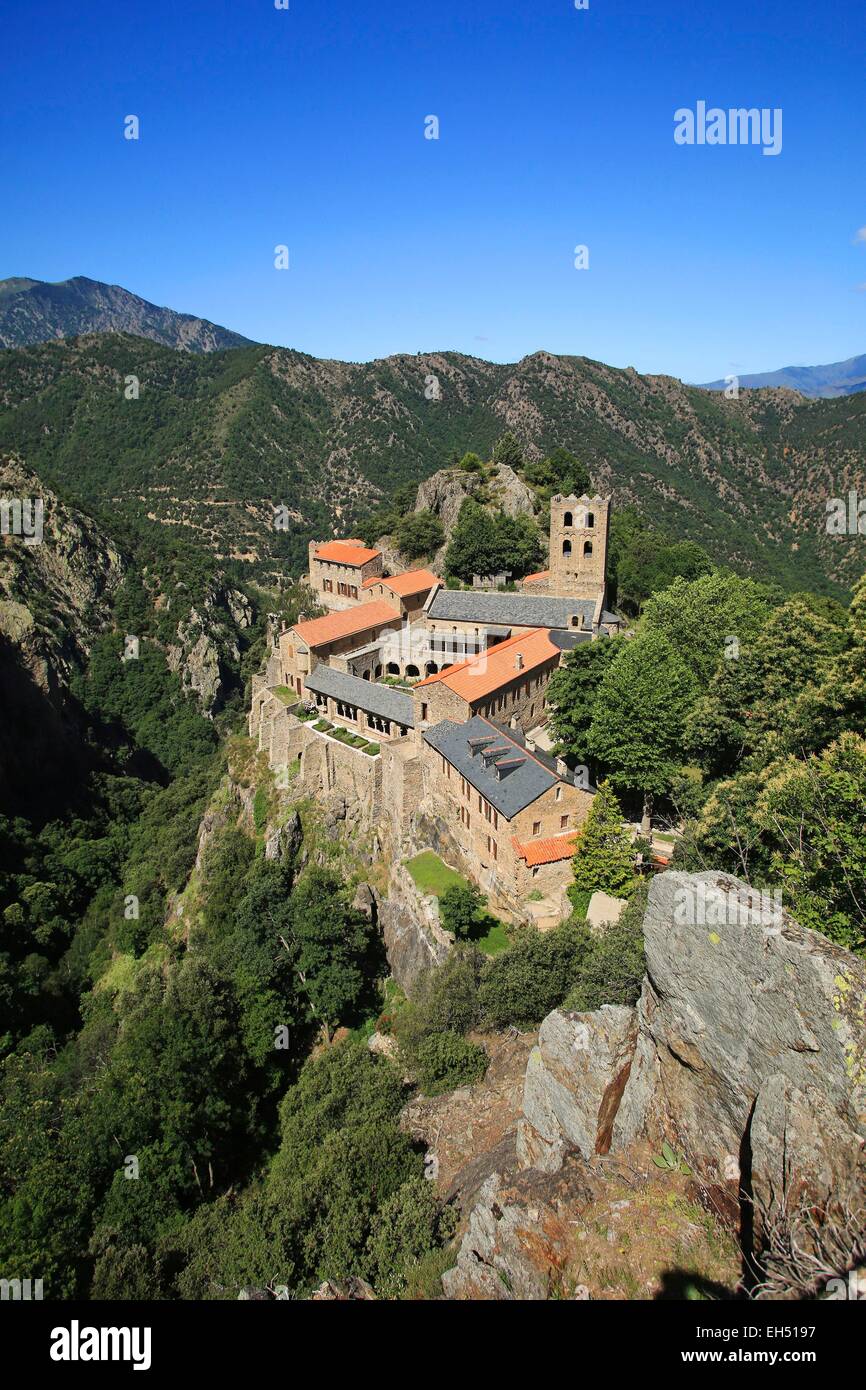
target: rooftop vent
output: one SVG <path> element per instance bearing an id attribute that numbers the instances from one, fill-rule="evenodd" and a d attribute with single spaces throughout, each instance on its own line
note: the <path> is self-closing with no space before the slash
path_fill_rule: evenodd
<path id="1" fill-rule="evenodd" d="M 515 654 L 515 669 L 519 671 L 523 669 L 524 663 L 523 653 L 519 652 Z"/>
<path id="2" fill-rule="evenodd" d="M 523 756 L 514 756 L 516 757 L 505 758 L 497 760 L 495 767 L 497 777 L 501 780 L 512 772 L 526 761 Z"/>
<path id="3" fill-rule="evenodd" d="M 474 756 L 483 751 L 486 746 L 495 741 L 495 735 L 478 735 L 468 738 L 467 742 L 471 755 Z"/>
<path id="4" fill-rule="evenodd" d="M 481 756 L 485 767 L 489 767 L 491 762 L 495 762 L 511 753 L 513 751 L 511 746 L 506 744 L 500 744 L 493 747 L 484 748 L 481 752 Z"/>

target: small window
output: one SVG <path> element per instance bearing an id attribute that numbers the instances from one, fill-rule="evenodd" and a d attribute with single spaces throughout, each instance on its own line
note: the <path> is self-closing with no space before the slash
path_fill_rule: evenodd
<path id="1" fill-rule="evenodd" d="M 570 555 L 572 551 L 572 548 L 570 540 L 566 540 L 563 542 L 562 551 L 563 555 Z"/>
<path id="2" fill-rule="evenodd" d="M 566 814 L 560 817 L 560 828 L 563 829 L 567 828 L 569 823 L 569 816 L 570 815 Z"/>
<path id="3" fill-rule="evenodd" d="M 588 513 L 586 523 L 587 528 L 594 528 L 594 513 Z"/>
<path id="4" fill-rule="evenodd" d="M 573 526 L 573 518 L 572 513 L 569 511 L 564 513 L 563 522 L 564 526 L 569 527 Z"/>
<path id="5" fill-rule="evenodd" d="M 585 541 L 583 548 L 583 552 L 584 556 L 591 556 L 593 552 L 593 546 L 591 541 Z"/>
<path id="6" fill-rule="evenodd" d="M 541 828 L 541 822 L 533 822 L 532 835 L 539 835 Z"/>
<path id="7" fill-rule="evenodd" d="M 428 719 L 428 703 L 421 703 L 421 718 L 422 722 Z"/>

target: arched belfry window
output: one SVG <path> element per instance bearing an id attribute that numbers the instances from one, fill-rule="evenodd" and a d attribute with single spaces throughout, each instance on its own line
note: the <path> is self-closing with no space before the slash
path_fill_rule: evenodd
<path id="1" fill-rule="evenodd" d="M 594 528 L 594 514 L 590 512 L 587 516 L 587 520 L 586 522 L 587 528 Z"/>
<path id="2" fill-rule="evenodd" d="M 572 550 L 571 541 L 566 539 L 563 543 L 562 550 L 563 555 L 570 555 Z"/>
<path id="3" fill-rule="evenodd" d="M 573 517 L 571 512 L 564 512 L 563 522 L 564 526 L 569 527 L 573 526 Z"/>
<path id="4" fill-rule="evenodd" d="M 588 556 L 592 555 L 593 551 L 593 547 L 592 542 L 587 540 L 584 544 L 583 551 L 584 556 Z"/>

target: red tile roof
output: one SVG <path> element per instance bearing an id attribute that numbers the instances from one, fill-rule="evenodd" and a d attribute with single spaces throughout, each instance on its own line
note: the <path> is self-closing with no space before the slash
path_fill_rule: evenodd
<path id="1" fill-rule="evenodd" d="M 421 569 L 413 571 L 409 571 L 397 576 L 392 576 L 377 581 L 382 583 L 400 597 L 410 596 L 430 589 L 435 585 L 441 582 L 439 578 L 429 570 Z"/>
<path id="2" fill-rule="evenodd" d="M 525 584 L 530 584 L 548 580 L 550 577 L 550 569 L 538 571 L 525 576 L 522 582 Z"/>
<path id="3" fill-rule="evenodd" d="M 471 702 L 490 694 L 513 681 L 522 679 L 539 666 L 561 656 L 561 650 L 551 642 L 549 630 L 538 628 L 512 637 L 444 671 L 416 683 L 415 688 L 441 682 L 463 698 Z M 522 665 L 517 666 L 518 656 L 522 657 Z"/>
<path id="4" fill-rule="evenodd" d="M 578 832 L 571 833 L 530 842 L 521 845 L 516 837 L 512 837 L 512 844 L 518 856 L 524 859 L 528 867 L 561 861 L 570 858 L 574 855 Z"/>
<path id="5" fill-rule="evenodd" d="M 365 547 L 362 541 L 355 539 L 348 539 L 322 543 L 316 547 L 314 554 L 317 559 L 358 567 L 378 557 L 381 553 L 378 549 Z"/>
<path id="6" fill-rule="evenodd" d="M 354 607 L 296 624 L 292 629 L 293 633 L 310 647 L 315 647 L 385 624 L 399 623 L 400 619 L 392 605 L 383 600 L 361 603 Z"/>

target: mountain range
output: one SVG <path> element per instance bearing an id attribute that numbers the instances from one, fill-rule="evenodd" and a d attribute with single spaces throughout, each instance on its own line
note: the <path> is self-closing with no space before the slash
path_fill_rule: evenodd
<path id="1" fill-rule="evenodd" d="M 634 504 L 651 525 L 703 546 L 715 559 L 745 573 L 774 577 L 786 586 L 844 593 L 866 568 L 862 537 L 826 532 L 827 501 L 866 491 L 866 393 L 816 401 L 779 389 L 742 393 L 735 401 L 664 376 L 645 376 L 583 358 L 537 352 L 514 364 L 497 364 L 455 353 L 399 355 L 361 365 L 319 359 L 288 349 L 254 346 L 204 353 L 175 350 L 132 334 L 97 334 L 0 352 L 0 450 L 17 456 L 64 499 L 112 522 L 125 522 L 201 553 L 203 566 L 225 558 L 262 577 L 304 572 L 308 539 L 350 533 L 363 514 L 473 449 L 487 458 L 504 431 L 514 433 L 527 460 L 541 459 L 562 444 L 587 464 L 595 488 L 612 494 L 615 508 Z M 285 508 L 282 528 L 274 529 L 275 508 Z"/>
<path id="2" fill-rule="evenodd" d="M 198 317 L 157 306 L 121 287 L 78 276 L 55 283 L 17 277 L 0 281 L 0 347 L 17 347 L 94 332 L 106 331 L 129 332 L 177 349 L 196 352 L 206 352 L 249 344 L 242 336 Z"/>
<path id="3" fill-rule="evenodd" d="M 791 389 L 809 398 L 827 398 L 852 394 L 866 390 L 866 355 L 859 355 L 840 362 L 811 367 L 791 366 L 765 373 L 741 375 L 737 377 L 739 388 L 781 387 Z M 723 379 L 704 384 L 703 390 L 724 390 L 729 383 Z"/>

